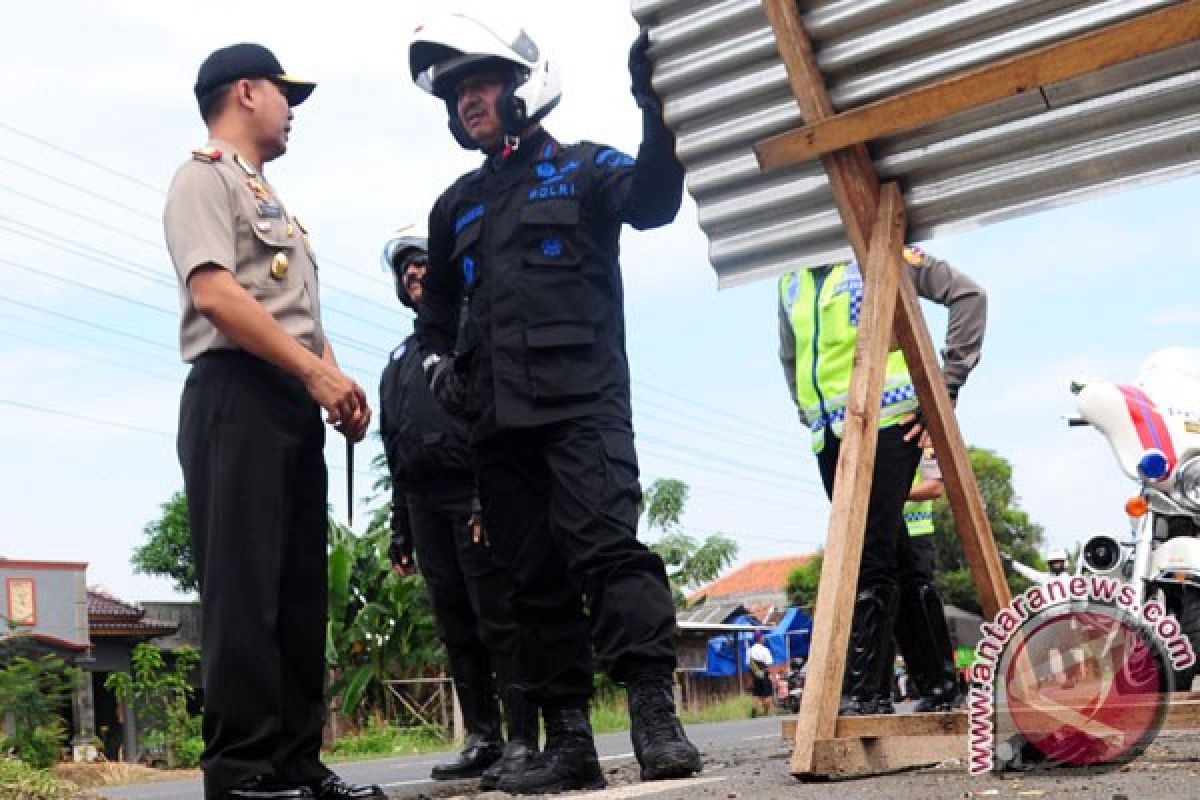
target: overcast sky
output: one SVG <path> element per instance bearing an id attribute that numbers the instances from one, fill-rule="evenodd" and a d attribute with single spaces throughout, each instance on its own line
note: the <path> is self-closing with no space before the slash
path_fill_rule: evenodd
<path id="1" fill-rule="evenodd" d="M 128 557 L 161 503 L 183 484 L 173 446 L 179 392 L 185 372 L 177 351 L 178 297 L 159 222 L 165 187 L 177 166 L 205 137 L 190 89 L 199 63 L 214 48 L 245 39 L 269 45 L 289 72 L 320 83 L 312 98 L 297 110 L 288 154 L 266 170 L 287 204 L 310 228 L 320 264 L 326 324 L 340 359 L 373 397 L 389 351 L 412 329 L 377 258 L 391 229 L 420 219 L 444 186 L 479 160 L 452 142 L 442 105 L 412 87 L 406 72 L 406 42 L 413 25 L 437 3 L 44 1 L 7 4 L 0 45 L 0 349 L 0 556 L 87 561 L 89 580 L 129 600 L 170 599 L 169 581 L 132 575 Z M 991 319 L 983 360 L 959 398 L 965 438 L 1011 459 L 1022 505 L 1058 545 L 1124 527 L 1123 501 L 1132 489 L 1096 432 L 1066 428 L 1061 418 L 1072 410 L 1069 380 L 1082 375 L 1129 381 L 1144 356 L 1170 344 L 1196 344 L 1200 312 L 1194 280 L 1200 266 L 1196 199 L 1200 180 L 1190 178 L 923 244 L 978 279 L 990 291 Z M 636 425 L 644 481 L 677 476 L 693 486 L 686 527 L 699 536 L 722 530 L 741 544 L 741 560 L 812 551 L 824 538 L 828 510 L 805 433 L 797 424 L 778 362 L 774 286 L 768 281 L 719 292 L 690 198 L 674 225 L 649 233 L 626 231 L 622 241 Z M 624 65 L 636 27 L 623 0 L 573 4 L 516 0 L 503 6 L 559 59 L 566 92 L 546 126 L 564 142 L 587 138 L 635 152 L 640 128 Z M 375 434 L 355 452 L 356 528 L 362 530 L 378 440 Z M 331 434 L 328 454 L 333 513 L 345 519 L 345 458 L 341 438 Z M 940 340 L 945 314 L 930 309 L 931 326 Z"/>

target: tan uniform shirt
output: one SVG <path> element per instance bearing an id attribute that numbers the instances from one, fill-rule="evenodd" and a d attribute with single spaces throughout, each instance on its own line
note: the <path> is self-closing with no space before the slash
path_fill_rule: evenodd
<path id="1" fill-rule="evenodd" d="M 182 313 L 180 337 L 182 359 L 190 363 L 205 352 L 239 347 L 197 310 L 186 284 L 195 269 L 210 264 L 231 270 L 241 286 L 265 308 L 286 331 L 316 355 L 322 356 L 326 341 L 320 316 L 316 266 L 304 228 L 290 215 L 268 183 L 225 142 L 213 140 L 179 168 L 168 191 L 164 215 L 166 242 L 180 282 Z"/>

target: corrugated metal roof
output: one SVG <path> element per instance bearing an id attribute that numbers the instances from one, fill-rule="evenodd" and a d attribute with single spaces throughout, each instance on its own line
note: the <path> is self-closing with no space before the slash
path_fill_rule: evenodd
<path id="1" fill-rule="evenodd" d="M 965 112 L 870 145 L 880 179 L 899 181 L 906 197 L 912 241 L 1074 202 L 1098 193 L 1200 172 L 1200 43 L 1193 43 Z M 762 278 L 796 267 L 830 262 L 851 256 L 823 169 L 816 159 L 769 173 L 760 172 L 751 146 L 802 124 L 761 0 L 632 0 L 633 15 L 652 32 L 656 86 L 664 100 L 667 122 L 677 133 L 677 148 L 722 287 Z M 812 0 L 798 3 L 835 109 L 847 110 L 956 72 L 1171 5 L 1178 0 Z"/>

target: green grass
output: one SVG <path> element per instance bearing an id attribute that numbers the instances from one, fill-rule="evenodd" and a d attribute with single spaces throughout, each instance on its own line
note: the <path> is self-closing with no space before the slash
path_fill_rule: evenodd
<path id="1" fill-rule="evenodd" d="M 719 703 L 715 703 L 695 712 L 686 711 L 680 716 L 685 724 L 721 722 L 737 719 L 745 719 L 751 716 L 751 711 L 755 704 L 752 698 L 748 696 L 734 696 Z"/>
<path id="2" fill-rule="evenodd" d="M 617 691 L 610 694 L 597 695 L 591 710 L 591 723 L 596 734 L 629 730 L 630 724 L 624 692 Z M 710 705 L 696 712 L 686 711 L 681 715 L 682 722 L 688 724 L 719 722 L 750 717 L 754 701 L 748 696 L 735 696 L 721 702 Z"/>
<path id="3" fill-rule="evenodd" d="M 373 726 L 357 734 L 338 738 L 327 754 L 332 762 L 397 755 L 406 755 L 440 751 L 451 749 L 455 743 L 446 741 L 436 727 L 400 729 L 392 726 Z M 629 731 L 630 723 L 624 692 L 619 690 L 598 693 L 591 708 L 591 723 L 596 734 Z M 709 706 L 697 712 L 686 712 L 681 715 L 686 724 L 717 722 L 749 718 L 753 702 L 749 696 L 737 696 Z"/>
<path id="4" fill-rule="evenodd" d="M 330 761 L 342 761 L 385 756 L 418 754 L 449 749 L 453 745 L 444 739 L 439 729 L 433 727 L 400 729 L 392 726 L 380 726 L 370 728 L 356 734 L 338 738 L 327 753 Z"/>
<path id="5" fill-rule="evenodd" d="M 54 778 L 48 770 L 34 768 L 17 759 L 6 757 L 0 757 L 0 800 L 63 800 L 74 795 L 77 790 L 76 784 Z"/>

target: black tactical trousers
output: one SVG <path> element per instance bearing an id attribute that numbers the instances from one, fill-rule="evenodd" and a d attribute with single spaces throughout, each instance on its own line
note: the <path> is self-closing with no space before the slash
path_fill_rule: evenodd
<path id="1" fill-rule="evenodd" d="M 489 534 L 504 561 L 510 565 L 517 585 L 514 612 L 519 630 L 519 681 L 539 703 L 552 707 L 585 704 L 592 691 L 592 645 L 601 665 L 615 681 L 625 682 L 647 674 L 669 675 L 676 665 L 671 638 L 675 622 L 673 602 L 661 560 L 635 538 L 640 491 L 632 430 L 621 421 L 606 426 L 593 419 L 576 419 L 533 428 L 504 430 L 476 444 L 479 487 Z"/>
<path id="2" fill-rule="evenodd" d="M 880 430 L 870 493 L 862 558 L 858 578 L 858 590 L 881 585 L 899 586 L 911 581 L 917 568 L 903 514 L 903 507 L 911 488 L 920 456 L 918 441 L 905 442 L 902 438 L 911 426 L 897 425 Z M 826 431 L 824 448 L 817 456 L 820 473 L 827 493 L 831 498 L 841 440 Z"/>
<path id="3" fill-rule="evenodd" d="M 177 447 L 185 481 L 193 554 L 200 582 L 202 622 L 201 643 L 205 749 L 201 760 L 206 798 L 216 798 L 225 790 L 258 774 L 273 774 L 290 783 L 316 782 L 329 773 L 319 760 L 324 711 L 323 693 L 326 608 L 326 516 L 327 474 L 323 456 L 324 426 L 318 409 L 300 382 L 254 356 L 238 351 L 200 356 L 189 373 L 182 396 Z"/>
<path id="4" fill-rule="evenodd" d="M 512 609 L 514 586 L 512 576 L 491 546 L 472 542 L 469 528 L 469 502 L 458 505 L 424 501 L 419 495 L 407 495 L 410 521 L 418 564 L 430 593 L 438 636 L 446 647 L 451 673 L 458 686 L 468 733 L 480 734 L 490 739 L 499 736 L 499 713 L 496 703 L 497 690 L 506 691 L 514 679 L 517 648 L 517 628 Z"/>

